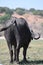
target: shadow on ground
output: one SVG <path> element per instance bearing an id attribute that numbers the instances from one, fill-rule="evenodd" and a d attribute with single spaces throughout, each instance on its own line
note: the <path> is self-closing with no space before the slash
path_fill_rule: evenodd
<path id="1" fill-rule="evenodd" d="M 8 61 L 10 60 L 5 60 L 2 62 L 2 64 L 6 65 L 40 65 L 38 64 L 43 65 L 43 60 L 33 60 L 35 61 L 31 60 L 25 61 L 23 60 L 18 63 L 20 64 L 18 64 L 15 62 L 12 64 Z M 6 63 L 5 61 L 6 61 L 8 62 Z"/>
<path id="2" fill-rule="evenodd" d="M 31 61 L 25 61 L 23 60 L 19 62 L 19 65 L 21 65 L 28 64 L 26 65 L 31 64 L 43 64 L 43 60 L 39 60 Z"/>

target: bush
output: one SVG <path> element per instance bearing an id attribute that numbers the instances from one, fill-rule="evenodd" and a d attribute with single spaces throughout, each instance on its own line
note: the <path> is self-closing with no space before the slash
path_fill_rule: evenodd
<path id="1" fill-rule="evenodd" d="M 17 14 L 21 15 L 25 14 L 25 9 L 20 8 L 16 8 L 15 11 Z"/>
<path id="2" fill-rule="evenodd" d="M 0 23 L 4 23 L 5 22 L 9 19 L 10 19 L 11 16 L 8 14 L 3 15 L 5 16 L 0 16 Z"/>
<path id="3" fill-rule="evenodd" d="M 12 15 L 13 11 L 13 10 L 6 7 L 0 7 L 0 13 L 6 12 L 4 13 Z"/>

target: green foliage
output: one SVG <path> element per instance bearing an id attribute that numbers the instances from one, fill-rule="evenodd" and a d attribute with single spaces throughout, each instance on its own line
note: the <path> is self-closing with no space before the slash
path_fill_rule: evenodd
<path id="1" fill-rule="evenodd" d="M 15 11 L 17 13 L 20 15 L 26 14 L 25 13 L 25 9 L 21 8 L 16 8 Z"/>
<path id="2" fill-rule="evenodd" d="M 23 14 L 31 12 L 32 13 L 35 15 L 39 15 L 43 16 L 43 10 L 37 10 L 33 8 L 30 8 L 29 10 L 22 8 L 10 9 L 7 7 L 0 7 L 0 13 L 6 12 L 4 13 L 12 15 L 14 11 L 15 12 L 19 14 L 19 15 L 23 15 Z"/>
<path id="3" fill-rule="evenodd" d="M 0 13 L 6 12 L 5 13 L 5 15 L 4 16 L 0 16 L 0 23 L 2 23 L 6 22 L 6 20 L 10 19 L 11 15 L 13 14 L 13 10 L 6 7 L 0 7 Z"/>
<path id="4" fill-rule="evenodd" d="M 6 12 L 5 13 L 5 15 L 4 16 L 0 16 L 0 23 L 2 23 L 9 19 L 13 13 L 14 12 L 15 12 L 20 15 L 22 15 L 26 13 L 30 13 L 30 12 L 35 15 L 39 15 L 43 16 L 43 10 L 37 10 L 33 8 L 29 9 L 29 10 L 22 8 L 10 9 L 7 7 L 0 7 L 0 13 Z"/>
<path id="5" fill-rule="evenodd" d="M 39 15 L 43 16 L 43 10 L 37 10 L 33 8 L 32 8 L 28 11 L 31 12 L 35 15 Z"/>
<path id="6" fill-rule="evenodd" d="M 3 15 L 5 16 L 0 16 L 0 23 L 2 23 L 6 22 L 6 20 L 10 19 L 11 16 L 8 14 Z"/>
<path id="7" fill-rule="evenodd" d="M 43 16 L 43 10 L 37 10 L 33 8 L 29 9 L 29 10 L 21 8 L 16 8 L 16 9 L 12 11 L 14 11 L 20 15 L 22 15 L 26 13 L 30 13 L 30 12 L 34 14 L 35 15 L 39 15 Z"/>
<path id="8" fill-rule="evenodd" d="M 22 8 L 10 9 L 7 7 L 0 7 L 0 13 L 6 12 L 4 13 L 12 15 L 13 13 L 14 12 L 19 13 L 17 14 L 22 15 L 28 12 L 29 13 L 30 12 L 34 14 L 35 15 L 39 15 L 43 16 L 43 10 L 37 10 L 33 8 L 29 9 L 29 10 Z"/>
<path id="9" fill-rule="evenodd" d="M 13 12 L 12 10 L 6 7 L 0 7 L 0 13 L 6 12 L 4 13 L 9 14 L 11 15 Z"/>
<path id="10" fill-rule="evenodd" d="M 32 8 L 28 11 L 30 12 L 34 12 L 35 10 L 36 9 Z"/>

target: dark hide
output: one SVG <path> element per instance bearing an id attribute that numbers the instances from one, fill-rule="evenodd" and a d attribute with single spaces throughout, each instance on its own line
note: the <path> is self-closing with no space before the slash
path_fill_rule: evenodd
<path id="1" fill-rule="evenodd" d="M 32 35 L 27 23 L 25 19 L 21 18 L 18 19 L 18 18 L 14 21 L 13 22 L 15 23 L 6 28 L 4 28 L 0 31 L 4 31 L 5 30 L 4 34 L 7 41 L 8 46 L 10 53 L 11 58 L 11 62 L 13 62 L 13 51 L 12 46 L 14 46 L 14 61 L 15 59 L 18 63 L 19 61 L 19 52 L 21 47 L 23 47 L 23 59 L 26 60 L 26 52 L 29 44 L 33 38 L 32 39 Z"/>

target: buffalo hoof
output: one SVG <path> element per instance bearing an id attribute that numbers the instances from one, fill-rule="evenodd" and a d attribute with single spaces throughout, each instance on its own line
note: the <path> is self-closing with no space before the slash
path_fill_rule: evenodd
<path id="1" fill-rule="evenodd" d="M 16 63 L 19 64 L 19 60 L 16 60 Z"/>
<path id="2" fill-rule="evenodd" d="M 18 65 L 19 63 L 19 61 L 15 61 L 17 62 Z"/>
<path id="3" fill-rule="evenodd" d="M 15 57 L 14 60 L 15 61 L 16 61 Z"/>
<path id="4" fill-rule="evenodd" d="M 9 62 L 13 64 L 13 60 L 12 60 Z"/>
<path id="5" fill-rule="evenodd" d="M 26 59 L 24 59 L 22 60 L 26 63 L 28 63 L 30 62 Z"/>
<path id="6" fill-rule="evenodd" d="M 28 62 L 27 61 L 26 57 L 25 59 L 23 59 L 24 62 Z"/>

